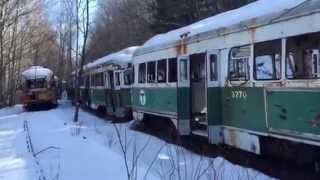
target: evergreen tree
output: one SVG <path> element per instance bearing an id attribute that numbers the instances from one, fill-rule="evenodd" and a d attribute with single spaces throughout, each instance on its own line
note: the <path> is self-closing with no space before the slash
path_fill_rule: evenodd
<path id="1" fill-rule="evenodd" d="M 155 0 L 151 2 L 150 1 L 149 6 L 152 17 L 150 28 L 155 33 L 162 33 L 191 24 L 195 22 L 214 15 L 233 9 L 238 8 L 256 0 Z"/>

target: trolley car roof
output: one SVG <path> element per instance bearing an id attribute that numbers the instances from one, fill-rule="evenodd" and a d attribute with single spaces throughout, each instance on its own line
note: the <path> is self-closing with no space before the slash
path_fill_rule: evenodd
<path id="1" fill-rule="evenodd" d="M 141 55 L 163 49 L 178 46 L 182 37 L 186 38 L 185 42 L 204 39 L 212 38 L 234 32 L 242 31 L 263 25 L 271 24 L 280 21 L 294 17 L 304 15 L 308 13 L 319 12 L 320 8 L 320 0 L 279 0 L 275 1 L 265 0 L 259 0 L 237 9 L 213 16 L 195 23 L 166 33 L 157 35 L 150 39 L 140 48 L 136 51 L 135 55 Z"/>
<path id="2" fill-rule="evenodd" d="M 134 46 L 122 50 L 118 52 L 110 54 L 94 61 L 90 63 L 85 66 L 85 69 L 91 69 L 102 65 L 115 64 L 120 66 L 125 69 L 132 60 L 133 53 L 139 48 L 138 46 Z"/>
<path id="3" fill-rule="evenodd" d="M 43 78 L 48 79 L 52 77 L 53 73 L 50 69 L 45 68 L 41 66 L 33 66 L 31 67 L 23 72 L 22 71 L 22 76 L 26 79 L 28 80 L 41 79 Z"/>

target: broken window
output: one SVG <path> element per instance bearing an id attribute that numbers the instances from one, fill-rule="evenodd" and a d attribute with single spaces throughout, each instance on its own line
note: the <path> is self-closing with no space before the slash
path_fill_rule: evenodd
<path id="1" fill-rule="evenodd" d="M 218 75 L 217 71 L 217 67 L 218 69 L 217 64 L 217 55 L 215 54 L 211 54 L 210 57 L 210 65 L 209 63 L 210 69 L 210 81 L 217 81 L 218 77 L 217 79 L 217 73 Z"/>
<path id="2" fill-rule="evenodd" d="M 179 64 L 180 68 L 180 73 L 179 71 L 180 75 L 180 81 L 188 81 L 189 77 L 188 79 L 188 60 L 186 59 L 180 59 L 180 66 Z"/>
<path id="3" fill-rule="evenodd" d="M 141 85 L 142 84 L 146 82 L 146 64 L 144 63 L 140 64 L 139 63 L 139 67 L 138 70 L 139 68 L 138 81 Z"/>
<path id="4" fill-rule="evenodd" d="M 281 79 L 281 40 L 274 40 L 276 41 L 271 41 L 255 44 L 254 50 L 255 54 L 254 63 L 254 76 L 256 80 L 277 80 Z"/>
<path id="5" fill-rule="evenodd" d="M 156 67 L 156 63 L 154 62 L 148 62 L 147 65 L 147 77 L 148 83 L 155 83 L 155 76 L 156 72 L 155 74 Z"/>
<path id="6" fill-rule="evenodd" d="M 167 70 L 167 60 L 160 60 L 159 62 L 158 60 L 157 69 L 157 79 L 158 83 L 164 83 L 166 82 Z"/>
<path id="7" fill-rule="evenodd" d="M 320 33 L 311 34 L 293 37 L 287 39 L 287 43 L 286 64 L 286 75 L 288 79 L 310 79 L 319 78 L 320 76 L 319 72 L 320 72 L 319 54 L 320 46 Z"/>
<path id="8" fill-rule="evenodd" d="M 229 64 L 229 76 L 230 80 L 235 81 L 244 81 L 249 80 L 249 61 L 251 53 L 251 49 L 249 45 L 247 46 L 245 46 L 233 48 L 231 50 Z"/>
<path id="9" fill-rule="evenodd" d="M 168 60 L 169 62 L 169 82 L 177 82 L 177 58 L 172 58 Z"/>

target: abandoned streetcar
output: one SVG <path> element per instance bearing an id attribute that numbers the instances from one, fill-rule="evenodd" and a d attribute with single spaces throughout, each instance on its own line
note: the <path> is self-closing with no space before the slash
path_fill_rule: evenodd
<path id="1" fill-rule="evenodd" d="M 50 69 L 45 68 L 40 66 L 33 66 L 23 72 L 22 75 L 22 92 L 21 101 L 25 108 L 27 109 L 38 106 L 43 105 L 47 106 L 56 107 L 58 103 L 57 90 L 57 78 Z"/>

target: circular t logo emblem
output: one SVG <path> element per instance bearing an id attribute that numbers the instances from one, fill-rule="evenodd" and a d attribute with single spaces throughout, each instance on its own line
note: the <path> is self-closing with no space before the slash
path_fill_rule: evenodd
<path id="1" fill-rule="evenodd" d="M 141 105 L 145 106 L 146 104 L 146 98 L 145 91 L 144 90 L 140 90 L 139 97 L 139 98 Z"/>

